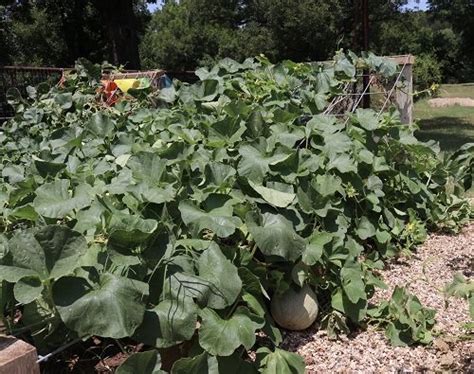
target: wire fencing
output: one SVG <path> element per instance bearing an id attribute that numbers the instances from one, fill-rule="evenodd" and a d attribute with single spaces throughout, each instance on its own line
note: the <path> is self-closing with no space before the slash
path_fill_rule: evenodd
<path id="1" fill-rule="evenodd" d="M 14 88 L 18 89 L 21 95 L 24 96 L 28 93 L 26 90 L 28 86 L 36 86 L 41 83 L 48 82 L 55 84 L 59 81 L 63 73 L 64 69 L 60 68 L 30 67 L 26 66 L 0 66 L 0 121 L 6 120 L 14 115 L 14 110 L 8 103 L 7 93 L 9 89 Z"/>
<path id="2" fill-rule="evenodd" d="M 348 82 L 342 87 L 341 92 L 335 95 L 325 110 L 323 114 L 329 114 L 339 117 L 345 118 L 345 124 L 349 119 L 349 115 L 355 112 L 363 103 L 365 98 L 369 97 L 368 103 L 370 108 L 376 111 L 379 117 L 392 105 L 398 108 L 400 112 L 402 123 L 410 123 L 412 115 L 413 104 L 412 81 L 412 74 L 411 69 L 414 62 L 414 57 L 410 55 L 394 56 L 394 59 L 398 66 L 397 73 L 389 78 L 376 74 L 358 74 L 352 82 Z"/>

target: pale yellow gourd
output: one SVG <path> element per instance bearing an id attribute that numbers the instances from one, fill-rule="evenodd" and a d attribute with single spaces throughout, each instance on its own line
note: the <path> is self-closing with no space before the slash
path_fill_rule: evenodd
<path id="1" fill-rule="evenodd" d="M 283 293 L 282 295 L 274 297 L 271 303 L 271 313 L 273 318 L 279 326 L 289 330 L 303 330 L 311 326 L 314 322 L 318 314 L 318 304 L 316 295 L 308 284 L 303 286 L 303 287 L 297 290 L 291 288 Z"/>

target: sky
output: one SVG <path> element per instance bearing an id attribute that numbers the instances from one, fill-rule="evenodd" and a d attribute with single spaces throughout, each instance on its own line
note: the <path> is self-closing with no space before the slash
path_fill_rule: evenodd
<path id="1" fill-rule="evenodd" d="M 428 0 L 409 0 L 407 5 L 403 8 L 409 10 L 415 10 L 417 9 L 422 10 L 426 10 L 428 6 L 427 1 Z M 152 12 L 153 12 L 157 9 L 161 8 L 162 2 L 158 0 L 156 4 L 148 4 L 148 9 Z"/>
<path id="2" fill-rule="evenodd" d="M 156 4 L 152 4 L 152 3 L 147 5 L 148 9 L 150 12 L 154 12 L 157 9 L 161 8 L 162 4 L 161 5 L 161 1 L 157 1 L 157 3 Z"/>
<path id="3" fill-rule="evenodd" d="M 409 0 L 407 5 L 403 8 L 413 10 L 417 9 L 422 10 L 427 10 L 428 7 L 427 0 L 421 0 L 417 1 L 413 0 Z"/>

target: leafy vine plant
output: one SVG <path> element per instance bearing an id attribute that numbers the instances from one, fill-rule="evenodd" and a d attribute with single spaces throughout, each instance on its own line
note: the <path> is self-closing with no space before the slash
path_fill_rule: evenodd
<path id="1" fill-rule="evenodd" d="M 2 317 L 8 329 L 32 340 L 42 355 L 70 341 L 92 337 L 127 339 L 144 344 L 143 351 L 130 356 L 117 373 L 193 373 L 197 372 L 226 373 L 304 373 L 304 362 L 298 355 L 281 349 L 282 335 L 270 311 L 278 309 L 280 325 L 308 326 L 301 311 L 305 304 L 290 301 L 304 291 L 312 294 L 313 311 L 309 326 L 317 317 L 331 333 L 355 329 L 371 320 L 383 327 L 394 344 L 429 343 L 435 312 L 423 308 L 416 298 L 397 288 L 392 300 L 375 307 L 368 302 L 376 287 L 385 287 L 377 272 L 388 258 L 413 249 L 425 236 L 425 230 L 458 230 L 473 214 L 461 194 L 472 182 L 474 144 L 470 144 L 449 156 L 440 153 L 436 143 L 421 143 L 413 136 L 414 126 L 400 124 L 398 113 L 392 109 L 379 116 L 370 109 L 358 109 L 345 120 L 324 111 L 363 68 L 389 77 L 397 72 L 395 64 L 371 54 L 337 53 L 332 62 L 321 64 L 285 62 L 273 64 L 262 56 L 239 63 L 225 58 L 214 67 L 197 69 L 198 83 L 178 83 L 154 93 L 149 86 L 133 89 L 110 106 L 104 104 L 100 67 L 81 59 L 59 86 L 30 88 L 27 98 L 11 91 L 10 102 L 17 110 L 14 118 L 5 123 L 0 133 L 0 268 Z M 163 357 L 170 350 L 176 350 L 180 356 L 170 361 Z"/>

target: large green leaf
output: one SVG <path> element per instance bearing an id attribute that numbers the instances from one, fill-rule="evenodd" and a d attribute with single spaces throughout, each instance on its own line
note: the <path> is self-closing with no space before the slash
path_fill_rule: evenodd
<path id="1" fill-rule="evenodd" d="M 117 374 L 164 374 L 164 371 L 160 370 L 161 366 L 161 359 L 159 353 L 154 350 L 149 351 L 134 353 L 126 359 L 126 361 L 120 365 L 115 372 Z"/>
<path id="2" fill-rule="evenodd" d="M 239 175 L 244 176 L 255 182 L 261 182 L 266 174 L 270 171 L 270 165 L 275 164 L 284 160 L 289 156 L 285 154 L 279 154 L 268 156 L 261 152 L 257 149 L 249 145 L 244 145 L 239 148 L 239 153 L 242 157 L 238 165 L 238 171 Z"/>
<path id="3" fill-rule="evenodd" d="M 267 256 L 278 256 L 291 261 L 294 261 L 300 257 L 304 250 L 306 245 L 305 240 L 296 233 L 291 222 L 280 214 L 263 213 L 260 224 L 258 224 L 252 215 L 248 215 L 247 225 L 250 232 L 259 249 Z"/>
<path id="4" fill-rule="evenodd" d="M 14 286 L 14 291 L 15 299 L 19 302 L 23 304 L 27 304 L 37 299 L 41 294 L 43 290 L 43 286 L 40 279 L 35 276 L 27 276 L 29 277 L 24 277 L 19 280 Z"/>
<path id="5" fill-rule="evenodd" d="M 328 155 L 333 155 L 339 153 L 346 153 L 350 150 L 352 146 L 352 142 L 350 138 L 345 133 L 340 132 L 336 133 L 323 133 L 324 143 L 325 141 L 324 150 Z"/>
<path id="6" fill-rule="evenodd" d="M 199 332 L 199 343 L 206 351 L 213 355 L 222 356 L 230 356 L 238 347 L 242 345 L 248 350 L 254 345 L 256 337 L 255 333 L 257 329 L 263 327 L 264 321 L 258 317 L 251 314 L 247 308 L 239 307 L 231 317 L 227 319 L 223 319 L 215 312 L 211 309 L 207 308 L 201 311 L 200 314 L 202 320 Z"/>
<path id="7" fill-rule="evenodd" d="M 161 159 L 157 154 L 149 152 L 141 152 L 129 158 L 126 164 L 128 168 L 132 169 L 133 178 L 139 181 L 144 181 L 151 184 L 158 184 L 161 182 L 166 171 L 167 159 Z"/>
<path id="8" fill-rule="evenodd" d="M 124 180 L 124 190 L 131 192 L 143 200 L 159 204 L 173 200 L 175 194 L 175 190 L 171 182 L 172 178 L 168 176 L 166 170 L 167 160 L 159 157 L 159 154 L 148 152 L 141 152 L 129 158 L 126 163 L 127 167 L 132 171 L 132 178 L 128 178 Z"/>
<path id="9" fill-rule="evenodd" d="M 213 162 L 206 165 L 205 174 L 207 183 L 220 187 L 225 184 L 230 185 L 234 175 L 236 174 L 236 170 L 232 166 L 220 163 Z"/>
<path id="10" fill-rule="evenodd" d="M 112 217 L 109 224 L 110 238 L 114 245 L 127 246 L 143 242 L 149 238 L 158 227 L 157 221 L 150 219 L 143 219 L 139 216 L 117 213 L 115 213 Z"/>
<path id="11" fill-rule="evenodd" d="M 79 233 L 64 226 L 52 225 L 38 228 L 33 228 L 18 232 L 9 242 L 9 250 L 12 256 L 11 268 L 5 267 L 4 271 L 0 271 L 0 277 L 10 281 L 17 281 L 25 276 L 34 275 L 38 277 L 42 280 L 55 279 L 65 275 L 71 274 L 74 269 L 78 266 L 78 260 L 87 252 L 87 246 L 85 238 Z M 17 274 L 16 280 L 13 274 L 9 275 L 12 268 Z"/>
<path id="12" fill-rule="evenodd" d="M 135 339 L 148 345 L 160 348 L 165 348 L 173 346 L 181 342 L 191 339 L 196 328 L 197 316 L 197 307 L 191 297 L 182 294 L 173 299 L 166 299 L 162 301 L 153 309 L 145 311 L 143 322 L 136 331 L 134 337 Z"/>
<path id="13" fill-rule="evenodd" d="M 273 353 L 267 347 L 257 350 L 257 359 L 260 363 L 260 373 L 269 374 L 278 374 L 282 373 L 295 374 L 303 374 L 305 371 L 305 364 L 303 360 L 299 355 L 276 348 Z"/>
<path id="14" fill-rule="evenodd" d="M 318 193 L 319 192 L 322 196 L 328 196 L 332 195 L 336 192 L 343 192 L 342 186 L 342 182 L 340 178 L 336 176 L 329 174 L 324 174 L 322 175 L 318 175 L 313 180 L 312 184 Z"/>
<path id="15" fill-rule="evenodd" d="M 65 92 L 63 93 L 57 94 L 55 97 L 55 102 L 64 110 L 66 110 L 72 107 L 73 104 L 72 99 L 72 93 L 70 92 Z"/>
<path id="16" fill-rule="evenodd" d="M 360 300 L 366 300 L 367 296 L 365 290 L 366 286 L 363 280 L 363 275 L 361 267 L 359 263 L 348 261 L 341 270 L 342 285 L 346 295 L 351 302 L 355 304 Z"/>
<path id="17" fill-rule="evenodd" d="M 97 283 L 92 284 L 84 278 L 74 277 L 64 277 L 55 282 L 53 286 L 53 299 L 60 316 L 67 327 L 73 330 L 80 336 L 98 335 L 103 337 L 120 338 L 131 336 L 142 322 L 145 311 L 145 305 L 144 301 L 148 293 L 148 285 L 137 281 L 107 273 L 103 273 Z"/>
<path id="18" fill-rule="evenodd" d="M 249 180 L 250 185 L 264 200 L 277 207 L 285 208 L 292 203 L 296 196 L 296 194 L 292 193 L 284 192 L 269 188 L 263 186 L 255 183 Z"/>
<path id="19" fill-rule="evenodd" d="M 44 184 L 37 188 L 35 192 L 36 196 L 33 202 L 33 206 L 38 213 L 45 217 L 54 218 L 62 218 L 69 214 L 74 210 L 78 210 L 89 206 L 92 200 L 92 190 L 90 186 L 86 184 L 82 184 L 75 189 L 73 194 L 70 190 L 70 184 L 69 180 L 64 179 L 60 179 L 53 182 Z"/>
<path id="20" fill-rule="evenodd" d="M 327 170 L 336 169 L 342 173 L 355 172 L 357 172 L 357 167 L 355 163 L 348 154 L 339 154 L 335 155 L 331 155 L 330 159 L 327 165 Z"/>
<path id="21" fill-rule="evenodd" d="M 242 134 L 247 130 L 243 122 L 240 118 L 233 118 L 227 117 L 223 120 L 215 122 L 212 126 L 212 134 L 218 138 L 223 139 L 226 143 L 233 144 L 241 139 Z"/>
<path id="22" fill-rule="evenodd" d="M 347 294 L 339 287 L 333 294 L 331 298 L 331 305 L 334 309 L 343 313 L 354 323 L 358 324 L 366 317 L 368 302 L 363 298 L 359 298 L 357 303 L 352 303 Z"/>
<path id="23" fill-rule="evenodd" d="M 176 361 L 172 367 L 171 374 L 191 374 L 189 373 L 198 374 L 219 374 L 218 363 L 216 358 L 207 354 L 208 353 L 204 352 L 196 356 L 190 357 L 182 358 Z"/>
<path id="24" fill-rule="evenodd" d="M 362 127 L 367 130 L 371 131 L 376 129 L 380 127 L 379 121 L 378 118 L 377 113 L 371 109 L 357 109 L 355 113 L 354 120 Z"/>
<path id="25" fill-rule="evenodd" d="M 237 267 L 232 264 L 223 254 L 217 245 L 211 245 L 208 249 L 203 252 L 198 261 L 198 268 L 199 276 L 213 286 L 213 290 L 209 292 L 206 298 L 206 305 L 211 308 L 220 309 L 230 305 L 235 301 L 241 290 L 242 286 L 242 282 L 239 277 Z"/>
<path id="26" fill-rule="evenodd" d="M 357 234 L 362 240 L 366 240 L 367 238 L 375 236 L 376 232 L 375 226 L 374 226 L 366 216 L 363 216 L 359 221 L 357 229 Z"/>
<path id="27" fill-rule="evenodd" d="M 100 112 L 96 112 L 91 118 L 88 124 L 87 123 L 87 128 L 95 137 L 100 138 L 104 138 L 111 137 L 113 133 L 115 126 L 115 121 L 108 116 Z"/>
<path id="28" fill-rule="evenodd" d="M 335 71 L 344 73 L 347 78 L 351 78 L 355 76 L 356 70 L 355 66 L 351 63 L 347 57 L 343 55 L 341 56 L 336 55 L 335 67 Z"/>
<path id="29" fill-rule="evenodd" d="M 32 276 L 34 277 L 38 277 L 36 271 L 19 267 L 8 265 L 0 265 L 0 279 L 11 283 L 15 283 L 24 277 L 28 277 Z"/>
<path id="30" fill-rule="evenodd" d="M 173 200 L 175 196 L 176 191 L 172 184 L 167 184 L 163 187 L 159 187 L 142 182 L 137 184 L 133 186 L 128 186 L 127 191 L 131 192 L 138 198 L 144 201 L 157 204 L 161 204 L 165 202 L 169 202 Z"/>
<path id="31" fill-rule="evenodd" d="M 324 251 L 324 246 L 332 241 L 333 237 L 331 234 L 324 232 L 315 232 L 309 239 L 309 241 L 305 248 L 303 253 L 302 260 L 305 264 L 309 265 L 313 265 L 317 263 L 320 259 Z"/>
<path id="32" fill-rule="evenodd" d="M 66 167 L 66 164 L 42 160 L 42 159 L 36 157 L 35 156 L 34 161 L 36 168 L 40 174 L 41 176 L 45 177 L 49 175 L 55 175 L 60 171 Z"/>
<path id="33" fill-rule="evenodd" d="M 179 208 L 183 222 L 187 225 L 193 226 L 198 233 L 205 229 L 211 230 L 220 237 L 227 237 L 233 234 L 237 228 L 242 225 L 241 219 L 233 215 L 233 209 L 231 203 L 224 200 L 218 202 L 213 206 L 212 206 L 207 210 L 201 209 L 190 201 L 183 201 L 179 203 Z"/>
<path id="34" fill-rule="evenodd" d="M 190 298 L 194 298 L 201 307 L 209 306 L 215 309 L 222 309 L 229 305 L 233 302 L 234 295 L 238 294 L 239 286 L 239 281 L 232 276 L 232 280 L 238 282 L 237 284 L 232 284 L 224 277 L 217 275 L 209 274 L 205 271 L 202 276 L 208 276 L 211 280 L 210 281 L 202 277 L 180 272 L 172 274 L 167 280 L 164 288 L 166 297 L 175 299 Z M 216 285 L 210 282 L 213 280 L 219 278 Z M 222 285 L 226 288 L 222 290 L 217 287 Z"/>

